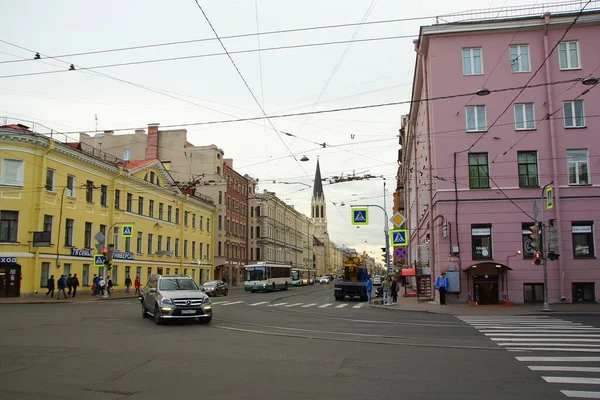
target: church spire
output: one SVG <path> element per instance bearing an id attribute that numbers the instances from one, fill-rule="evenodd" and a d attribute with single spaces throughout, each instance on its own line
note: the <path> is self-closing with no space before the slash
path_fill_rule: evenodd
<path id="1" fill-rule="evenodd" d="M 313 198 L 315 198 L 324 197 L 321 174 L 320 169 L 319 160 L 317 159 L 316 171 L 315 175 L 315 179 L 313 187 Z"/>

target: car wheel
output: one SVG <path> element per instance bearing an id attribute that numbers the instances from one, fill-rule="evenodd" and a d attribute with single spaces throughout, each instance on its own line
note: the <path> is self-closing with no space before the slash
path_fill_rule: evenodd
<path id="1" fill-rule="evenodd" d="M 147 312 L 147 310 L 143 301 L 141 302 L 142 310 L 142 317 L 144 318 L 148 318 L 149 316 Z"/>
<path id="2" fill-rule="evenodd" d="M 197 318 L 197 320 L 196 320 L 198 324 L 207 324 L 211 322 L 212 318 L 212 315 L 211 317 L 205 318 Z"/>
<path id="3" fill-rule="evenodd" d="M 226 289 L 224 293 L 225 296 L 228 296 L 228 289 Z"/>
<path id="4" fill-rule="evenodd" d="M 158 325 L 162 324 L 162 319 L 160 316 L 160 314 L 158 304 L 156 304 L 154 310 L 154 319 L 153 317 L 154 322 Z"/>

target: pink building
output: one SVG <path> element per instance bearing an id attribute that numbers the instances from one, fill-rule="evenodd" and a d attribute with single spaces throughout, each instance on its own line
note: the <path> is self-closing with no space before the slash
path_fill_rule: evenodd
<path id="1" fill-rule="evenodd" d="M 491 9 L 489 19 L 472 19 L 473 15 L 444 18 L 448 22 L 422 27 L 415 43 L 416 59 L 411 110 L 403 128 L 399 190 L 404 192 L 410 242 L 408 260 L 422 276 L 424 286 L 443 271 L 448 271 L 452 282 L 447 301 L 457 303 L 472 301 L 482 304 L 542 302 L 544 289 L 543 266 L 535 264 L 530 239 L 530 228 L 534 223 L 534 201 L 540 202 L 537 220 L 556 227 L 558 261 L 548 261 L 548 297 L 550 302 L 595 301 L 600 298 L 600 262 L 596 257 L 596 233 L 600 227 L 600 92 L 597 78 L 600 74 L 600 9 L 587 9 L 578 16 L 578 11 L 553 10 L 551 5 L 539 6 L 539 14 L 505 17 Z M 554 189 L 554 203 L 551 211 L 540 201 L 544 185 L 551 182 Z"/>

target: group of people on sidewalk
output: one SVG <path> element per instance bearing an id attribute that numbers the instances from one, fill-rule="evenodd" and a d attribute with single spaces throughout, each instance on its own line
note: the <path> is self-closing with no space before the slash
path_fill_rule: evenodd
<path id="1" fill-rule="evenodd" d="M 51 275 L 47 282 L 47 290 L 46 297 L 54 298 L 55 289 L 58 289 L 57 296 L 58 301 L 62 292 L 64 299 L 68 298 L 75 298 L 77 293 L 77 289 L 80 284 L 78 279 L 77 274 L 71 275 L 70 273 L 67 278 L 65 275 L 61 275 L 59 279 L 55 283 L 54 275 Z M 67 293 L 65 289 L 68 289 L 68 293 Z"/>
<path id="2" fill-rule="evenodd" d="M 57 290 L 57 300 L 59 300 L 62 292 L 64 299 L 71 298 L 75 298 L 77 294 L 77 290 L 80 284 L 77 274 L 69 274 L 67 278 L 63 274 L 56 281 L 53 274 L 47 281 L 47 290 L 46 297 L 54 298 L 55 290 Z M 97 276 L 95 273 L 92 280 L 91 293 L 92 295 L 98 297 L 106 295 L 110 298 L 112 294 L 113 284 L 112 279 L 107 274 L 106 279 L 101 275 Z M 128 275 L 125 281 L 126 288 L 125 293 L 130 293 L 130 289 L 133 284 L 135 290 L 135 294 L 140 294 L 141 281 L 138 275 L 133 283 Z"/>
<path id="3" fill-rule="evenodd" d="M 391 275 L 383 278 L 380 288 L 376 289 L 378 297 L 382 297 L 383 305 L 396 305 L 398 302 L 398 294 L 400 290 L 400 283 L 395 275 Z M 441 306 L 446 304 L 446 292 L 449 286 L 449 282 L 445 272 L 441 272 L 443 273 L 436 279 L 435 288 L 438 292 Z M 366 286 L 368 301 L 369 305 L 371 303 L 373 286 L 373 282 L 369 274 Z"/>

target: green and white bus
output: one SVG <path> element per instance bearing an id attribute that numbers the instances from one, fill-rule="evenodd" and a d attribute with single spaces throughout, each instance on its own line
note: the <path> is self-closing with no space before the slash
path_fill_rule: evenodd
<path id="1" fill-rule="evenodd" d="M 285 265 L 269 264 L 262 262 L 256 264 L 245 266 L 245 274 L 244 287 L 245 291 L 255 292 L 258 291 L 274 291 L 278 289 L 285 290 L 292 286 L 292 269 L 290 265 Z"/>
<path id="2" fill-rule="evenodd" d="M 315 280 L 315 275 L 314 270 L 310 269 L 302 268 L 293 268 L 292 271 L 292 282 L 293 286 L 301 286 L 310 285 L 314 284 Z"/>

